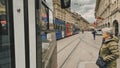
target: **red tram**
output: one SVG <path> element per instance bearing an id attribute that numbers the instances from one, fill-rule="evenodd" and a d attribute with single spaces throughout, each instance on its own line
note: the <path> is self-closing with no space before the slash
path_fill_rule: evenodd
<path id="1" fill-rule="evenodd" d="M 66 35 L 67 37 L 71 35 L 72 35 L 72 24 L 67 22 L 66 25 Z"/>

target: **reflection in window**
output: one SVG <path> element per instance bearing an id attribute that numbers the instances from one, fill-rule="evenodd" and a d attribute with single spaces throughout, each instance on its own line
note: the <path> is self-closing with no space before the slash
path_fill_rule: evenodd
<path id="1" fill-rule="evenodd" d="M 51 9 L 49 9 L 53 6 L 52 5 L 47 7 L 46 3 L 42 3 L 41 10 L 41 14 L 42 18 L 41 22 L 42 28 L 41 34 L 42 38 L 42 53 L 43 51 L 42 56 L 44 57 L 45 56 L 47 51 L 48 51 L 50 46 L 51 46 L 51 44 L 53 41 L 52 33 L 51 30 L 54 30 L 53 19 L 53 13 Z M 50 4 L 52 1 L 53 0 L 51 0 Z M 56 27 L 57 29 L 57 24 Z M 48 7 L 49 7 L 49 8 L 48 9 Z"/>
<path id="2" fill-rule="evenodd" d="M 10 36 L 8 32 L 9 32 L 7 19 L 6 8 L 6 4 L 4 3 L 8 2 L 4 0 L 0 0 L 0 68 L 11 68 L 11 63 L 10 50 L 10 42 L 9 38 Z"/>
<path id="3" fill-rule="evenodd" d="M 45 6 L 43 3 L 41 9 L 42 9 L 41 13 L 42 19 L 41 23 L 42 27 L 42 30 L 47 30 L 48 26 L 47 28 L 48 22 L 48 8 L 46 7 Z"/>
<path id="4" fill-rule="evenodd" d="M 37 19 L 36 17 L 36 23 L 37 29 L 36 27 L 37 35 L 37 48 L 36 46 L 37 50 L 37 56 L 36 54 L 37 58 L 37 68 L 44 68 L 44 64 L 48 61 L 49 61 L 49 58 L 46 59 L 46 57 L 50 55 L 52 45 L 53 47 L 54 45 L 52 44 L 56 42 L 55 39 L 55 35 L 54 28 L 57 28 L 57 26 L 58 25 L 54 24 L 53 12 L 51 8 L 52 6 L 53 8 L 53 4 L 46 4 L 46 2 L 51 3 L 54 1 L 52 0 L 48 0 L 50 1 L 46 0 L 45 1 L 43 0 L 42 1 L 42 5 L 41 3 L 39 7 L 41 7 L 35 10 L 39 12 L 38 15 L 36 15 Z M 38 11 L 40 10 L 41 12 Z M 37 4 L 37 1 L 36 2 Z M 37 5 L 36 6 L 37 8 Z M 47 6 L 48 5 L 50 6 Z"/>
<path id="5" fill-rule="evenodd" d="M 52 11 L 53 11 L 53 0 L 46 0 L 47 4 Z"/>
<path id="6" fill-rule="evenodd" d="M 48 26 L 49 22 L 49 21 L 48 17 L 49 19 L 48 14 L 48 9 L 44 3 L 42 3 L 41 10 L 42 10 L 41 13 L 42 18 L 41 23 L 42 32 L 41 30 L 42 41 L 45 42 L 47 41 L 47 29 L 49 29 L 49 24 Z"/>
<path id="7" fill-rule="evenodd" d="M 54 30 L 54 26 L 53 19 L 53 14 L 51 10 L 49 10 L 49 28 L 50 30 Z"/>

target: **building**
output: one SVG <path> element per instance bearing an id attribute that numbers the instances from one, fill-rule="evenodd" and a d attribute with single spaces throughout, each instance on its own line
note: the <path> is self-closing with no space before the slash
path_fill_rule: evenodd
<path id="1" fill-rule="evenodd" d="M 85 18 L 81 17 L 80 23 L 81 22 L 80 24 L 83 30 L 89 30 L 90 28 L 90 24 Z"/>
<path id="2" fill-rule="evenodd" d="M 60 0 L 53 0 L 54 4 L 53 3 L 54 7 L 54 17 L 61 20 L 65 22 L 74 23 L 78 24 L 81 30 L 85 30 L 89 29 L 88 26 L 89 26 L 89 22 L 82 17 L 82 16 L 77 13 L 73 12 L 72 13 L 70 8 L 64 9 L 61 8 Z"/>
<path id="3" fill-rule="evenodd" d="M 112 27 L 116 36 L 118 36 L 120 33 L 119 34 L 120 30 L 120 26 L 119 28 L 120 22 L 119 24 L 120 20 L 120 0 L 96 0 L 95 15 L 95 16 L 97 20 L 98 25 L 97 26 L 98 29 L 101 29 L 105 27 Z"/>

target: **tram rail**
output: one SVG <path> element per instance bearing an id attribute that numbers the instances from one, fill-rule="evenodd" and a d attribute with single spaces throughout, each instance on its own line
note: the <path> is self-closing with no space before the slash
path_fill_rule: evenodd
<path id="1" fill-rule="evenodd" d="M 67 61 L 76 49 L 82 40 L 81 39 L 86 36 L 82 36 L 84 37 L 77 37 L 77 38 L 73 40 L 64 47 L 58 51 L 58 54 L 65 50 L 65 47 L 66 49 L 69 45 L 77 40 L 79 40 L 75 46 L 74 44 L 74 47 L 70 52 L 63 62 L 61 63 L 63 64 L 60 64 L 59 68 L 63 68 L 63 67 L 66 63 Z"/>
<path id="2" fill-rule="evenodd" d="M 76 38 L 73 40 L 62 48 L 56 53 L 60 53 L 62 51 L 72 43 L 76 41 L 78 38 Z"/>

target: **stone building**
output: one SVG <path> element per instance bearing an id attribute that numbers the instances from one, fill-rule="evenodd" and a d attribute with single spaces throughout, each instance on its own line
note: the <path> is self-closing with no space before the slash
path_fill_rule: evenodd
<path id="1" fill-rule="evenodd" d="M 81 23 L 80 22 L 82 29 L 85 30 L 89 30 L 90 28 L 90 23 L 84 18 L 82 16 L 80 21 Z M 84 27 L 82 27 L 82 26 L 83 26 Z"/>
<path id="2" fill-rule="evenodd" d="M 87 30 L 89 25 L 88 21 L 85 20 L 82 16 L 77 13 L 73 12 L 72 13 L 70 8 L 64 9 L 61 8 L 60 0 L 53 0 L 54 10 L 54 14 L 55 18 L 57 18 L 65 22 L 74 23 L 78 24 L 80 28 L 80 29 L 84 30 L 82 29 Z"/>
<path id="3" fill-rule="evenodd" d="M 119 24 L 120 20 L 120 0 L 96 0 L 95 15 L 95 16 L 97 20 L 98 25 L 97 28 L 100 29 L 104 28 L 105 27 L 112 27 L 114 30 L 115 35 L 118 36 L 120 33 L 119 34 L 120 30 L 120 26 L 119 28 L 120 22 Z"/>

